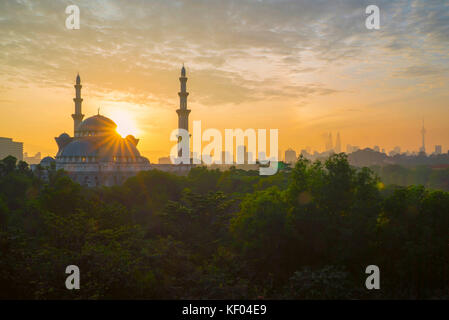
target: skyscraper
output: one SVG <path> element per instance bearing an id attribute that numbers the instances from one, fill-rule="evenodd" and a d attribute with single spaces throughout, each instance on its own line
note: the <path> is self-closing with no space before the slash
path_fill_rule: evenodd
<path id="1" fill-rule="evenodd" d="M 422 125 L 421 133 L 422 135 L 422 145 L 420 149 L 420 153 L 421 152 L 425 153 L 426 152 L 425 143 L 425 138 L 426 130 L 424 126 L 424 120 L 423 118 Z"/>
<path id="2" fill-rule="evenodd" d="M 296 162 L 297 160 L 296 150 L 295 152 L 294 150 L 290 148 L 285 151 L 285 162 L 288 163 L 292 164 Z"/>
<path id="3" fill-rule="evenodd" d="M 341 141 L 339 132 L 337 132 L 336 142 L 335 145 L 335 149 L 334 149 L 336 153 L 341 153 Z"/>
<path id="4" fill-rule="evenodd" d="M 21 142 L 16 142 L 9 138 L 0 137 L 0 161 L 8 156 L 12 156 L 19 160 L 23 160 L 23 143 Z"/>

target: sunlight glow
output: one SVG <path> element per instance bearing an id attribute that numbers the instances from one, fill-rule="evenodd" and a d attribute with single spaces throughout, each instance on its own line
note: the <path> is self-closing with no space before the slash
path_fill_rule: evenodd
<path id="1" fill-rule="evenodd" d="M 112 112 L 110 116 L 110 117 L 117 125 L 117 130 L 116 128 L 117 133 L 121 135 L 122 137 L 126 137 L 128 135 L 132 135 L 136 137 L 137 137 L 139 133 L 139 129 L 138 128 L 135 120 L 130 113 L 129 113 L 125 111 L 117 110 L 113 112 Z"/>

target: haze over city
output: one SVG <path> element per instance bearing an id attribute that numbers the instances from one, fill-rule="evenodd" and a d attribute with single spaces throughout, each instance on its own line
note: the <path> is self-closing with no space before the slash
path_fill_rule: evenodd
<path id="1" fill-rule="evenodd" d="M 0 6 L 0 75 L 0 135 L 24 142 L 25 152 L 54 155 L 58 149 L 53 139 L 63 131 L 71 133 L 75 75 L 79 72 L 83 80 L 83 112 L 88 116 L 101 113 L 118 123 L 118 132 L 123 135 L 132 134 L 139 138 L 141 153 L 155 162 L 159 156 L 167 156 L 173 144 L 169 139 L 170 133 L 177 125 L 176 109 L 179 103 L 179 68 L 185 62 L 188 74 L 190 121 L 202 120 L 203 128 L 279 128 L 279 149 L 293 148 L 298 151 L 309 146 L 312 150 L 325 151 L 325 134 L 340 132 L 343 148 L 348 144 L 364 147 L 377 145 L 389 150 L 399 145 L 402 150 L 418 151 L 421 144 L 421 125 L 424 117 L 427 131 L 426 144 L 431 152 L 435 145 L 442 145 L 445 153 L 449 144 L 449 92 L 449 30 L 448 3 L 444 1 L 375 1 L 381 10 L 381 26 L 379 30 L 368 30 L 365 26 L 367 1 L 347 1 L 335 3 L 304 1 L 127 1 L 126 7 L 119 1 L 75 1 L 80 9 L 81 22 L 79 30 L 68 30 L 65 26 L 67 1 L 1 1 Z"/>

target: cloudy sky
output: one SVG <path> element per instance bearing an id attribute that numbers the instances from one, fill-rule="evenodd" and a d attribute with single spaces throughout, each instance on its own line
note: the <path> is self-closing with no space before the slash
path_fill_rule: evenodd
<path id="1" fill-rule="evenodd" d="M 140 138 L 139 150 L 153 162 L 160 156 L 168 154 L 173 143 L 169 141 L 169 134 L 177 125 L 177 116 L 180 66 L 185 63 L 188 75 L 190 120 L 202 120 L 202 128 L 253 128 L 278 128 L 280 150 L 291 147 L 298 150 L 308 147 L 324 150 L 324 132 L 340 133 L 343 145 L 350 144 L 362 147 L 380 145 L 388 150 L 399 144 L 403 150 L 418 150 L 420 143 L 420 128 L 423 117 L 426 124 L 428 150 L 441 143 L 445 151 L 449 147 L 449 2 L 445 0 L 327 0 L 183 0 L 79 1 L 1 0 L 0 5 L 0 135 L 24 142 L 26 151 L 53 155 L 58 150 L 53 138 L 64 131 L 72 134 L 74 82 L 78 71 L 82 80 L 83 112 L 88 116 L 96 114 L 98 109 Z M 368 30 L 365 26 L 365 7 L 373 3 L 381 9 L 381 30 Z M 69 30 L 65 27 L 66 7 L 72 4 L 80 6 L 80 30 Z"/>

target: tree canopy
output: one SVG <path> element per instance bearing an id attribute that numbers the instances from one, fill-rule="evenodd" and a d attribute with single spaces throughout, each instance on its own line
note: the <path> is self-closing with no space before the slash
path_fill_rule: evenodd
<path id="1" fill-rule="evenodd" d="M 337 154 L 322 162 L 311 162 L 301 157 L 293 169 L 280 171 L 274 176 L 260 176 L 255 172 L 233 169 L 222 172 L 201 167 L 192 169 L 187 177 L 183 177 L 155 170 L 140 173 L 118 187 L 85 188 L 72 181 L 64 172 L 51 169 L 46 180 L 38 173 L 32 173 L 27 164 L 10 157 L 0 160 L 0 290 L 1 299 L 254 299 L 262 297 L 269 299 L 447 299 L 449 290 L 449 193 L 417 185 L 401 186 L 384 184 L 373 170 L 367 168 L 357 169 L 350 166 L 345 154 Z M 373 264 L 379 266 L 381 273 L 381 289 L 370 291 L 365 288 L 365 267 Z M 81 273 L 81 290 L 66 290 L 65 285 L 67 265 L 78 265 Z"/>

